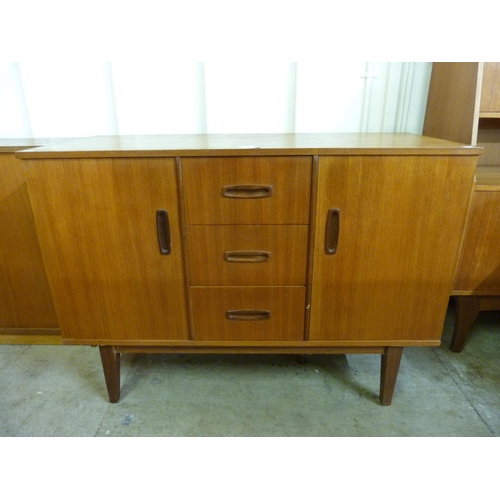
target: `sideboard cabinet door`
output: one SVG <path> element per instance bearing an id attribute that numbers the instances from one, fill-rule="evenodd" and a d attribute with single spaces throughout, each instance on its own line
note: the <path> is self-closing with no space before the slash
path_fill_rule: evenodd
<path id="1" fill-rule="evenodd" d="M 441 337 L 444 318 L 452 285 L 472 187 L 476 158 L 461 156 L 344 156 L 320 158 L 318 180 L 318 197 L 312 285 L 310 339 L 337 341 L 344 344 L 402 344 L 437 343 Z"/>
<path id="2" fill-rule="evenodd" d="M 142 343 L 174 339 L 189 339 L 178 205 L 178 198 L 174 159 L 97 159 L 56 159 L 31 161 L 28 182 L 45 263 L 63 338 L 68 343 L 116 343 L 121 341 Z"/>

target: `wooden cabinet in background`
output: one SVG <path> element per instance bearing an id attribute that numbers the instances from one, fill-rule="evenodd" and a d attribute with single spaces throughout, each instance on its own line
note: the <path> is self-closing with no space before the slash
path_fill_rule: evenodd
<path id="1" fill-rule="evenodd" d="M 457 313 L 455 329 L 450 348 L 457 353 L 461 351 L 472 326 L 480 310 L 500 310 L 500 229 L 498 220 L 500 212 L 500 62 L 481 63 L 467 62 L 451 63 L 434 63 L 432 73 L 423 133 L 429 136 L 462 142 L 484 148 L 484 152 L 479 158 L 476 175 L 476 184 L 467 228 L 453 292 Z"/>
<path id="2" fill-rule="evenodd" d="M 15 151 L 33 147 L 36 143 L 29 140 L 9 140 L 5 139 L 0 141 L 0 344 L 61 344 L 55 311 L 42 257 L 25 178 L 26 165 L 15 157 Z"/>
<path id="3" fill-rule="evenodd" d="M 500 62 L 491 62 L 487 63 L 483 63 L 480 102 L 480 118 L 500 118 Z"/>
<path id="4" fill-rule="evenodd" d="M 456 143 L 407 134 L 285 134 L 281 135 L 175 136 L 82 139 L 71 144 L 18 153 L 29 170 L 28 182 L 41 246 L 65 344 L 99 345 L 110 399 L 116 402 L 120 395 L 120 352 L 251 353 L 290 353 L 300 354 L 370 353 L 382 355 L 380 396 L 383 406 L 391 403 L 403 347 L 439 345 L 473 185 L 478 150 Z"/>

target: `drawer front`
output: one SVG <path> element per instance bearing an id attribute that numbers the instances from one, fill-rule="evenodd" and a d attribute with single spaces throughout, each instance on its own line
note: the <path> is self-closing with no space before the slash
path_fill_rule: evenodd
<path id="1" fill-rule="evenodd" d="M 190 224 L 309 224 L 309 215 L 312 157 L 225 157 L 223 158 L 187 158 L 182 160 L 183 183 L 185 200 L 186 222 Z"/>
<path id="2" fill-rule="evenodd" d="M 248 285 L 306 285 L 306 277 L 308 242 L 308 226 L 282 225 L 190 225 L 187 229 L 190 279 L 191 285 L 227 286 Z"/>
<path id="3" fill-rule="evenodd" d="M 295 340 L 304 340 L 305 294 L 305 287 L 191 287 L 191 295 L 193 315 L 193 339 L 200 341 L 264 341 Z"/>

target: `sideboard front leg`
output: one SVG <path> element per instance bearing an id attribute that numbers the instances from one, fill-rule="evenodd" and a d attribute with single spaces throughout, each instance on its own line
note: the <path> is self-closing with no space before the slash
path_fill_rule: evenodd
<path id="1" fill-rule="evenodd" d="M 113 346 L 100 346 L 100 353 L 109 399 L 110 403 L 117 403 L 120 397 L 120 353 L 116 351 Z"/>
<path id="2" fill-rule="evenodd" d="M 403 347 L 386 347 L 384 352 L 381 357 L 380 393 L 380 401 L 383 406 L 387 406 L 391 404 L 398 373 L 403 350 Z"/>

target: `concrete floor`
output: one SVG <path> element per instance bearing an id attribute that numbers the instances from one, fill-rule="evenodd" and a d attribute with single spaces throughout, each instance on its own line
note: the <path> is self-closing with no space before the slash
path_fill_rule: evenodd
<path id="1" fill-rule="evenodd" d="M 442 346 L 438 348 L 405 348 L 392 405 L 384 408 L 378 402 L 380 355 L 292 356 L 264 355 L 122 355 L 122 397 L 117 405 L 108 402 L 98 349 L 78 346 L 0 346 L 0 436 L 500 436 L 500 312 L 482 312 L 462 353 L 452 353 L 448 348 L 453 327 L 454 311 L 450 308 L 444 329 Z"/>

